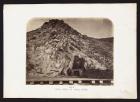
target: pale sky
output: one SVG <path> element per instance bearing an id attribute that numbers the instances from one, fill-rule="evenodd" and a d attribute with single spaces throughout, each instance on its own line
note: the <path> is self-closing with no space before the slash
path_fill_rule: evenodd
<path id="1" fill-rule="evenodd" d="M 85 35 L 90 36 L 88 37 L 100 38 L 113 37 L 113 26 L 112 22 L 108 19 L 102 18 L 58 18 L 56 19 L 64 20 L 64 22 L 68 24 L 73 28 L 82 34 Z M 50 20 L 47 18 L 35 18 L 31 20 L 30 20 L 27 25 L 27 31 L 35 30 L 36 29 L 40 27 L 44 22 L 48 22 Z"/>

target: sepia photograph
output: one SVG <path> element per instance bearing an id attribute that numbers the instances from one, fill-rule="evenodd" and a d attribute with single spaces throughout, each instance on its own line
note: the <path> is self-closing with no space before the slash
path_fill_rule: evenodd
<path id="1" fill-rule="evenodd" d="M 98 85 L 103 84 L 112 85 L 113 75 L 113 23 L 109 19 L 105 18 L 34 18 L 29 21 L 27 25 L 26 51 L 26 80 L 27 84 L 91 84 Z"/>

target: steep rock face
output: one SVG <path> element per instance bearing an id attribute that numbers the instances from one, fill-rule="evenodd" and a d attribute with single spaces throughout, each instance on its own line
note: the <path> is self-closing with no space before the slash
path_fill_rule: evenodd
<path id="1" fill-rule="evenodd" d="M 27 70 L 29 75 L 37 75 L 35 76 L 41 75 L 49 77 L 55 77 L 63 75 L 68 76 L 70 75 L 70 70 L 71 70 L 75 67 L 79 67 L 83 69 L 82 70 L 94 69 L 105 70 L 107 69 L 112 70 L 113 66 L 113 54 L 112 56 L 113 50 L 113 44 L 109 43 L 105 40 L 97 39 L 89 37 L 86 36 L 81 34 L 75 30 L 63 21 L 61 20 L 54 19 L 47 22 L 46 22 L 39 28 L 33 31 L 27 32 Z M 75 64 L 75 58 L 78 58 L 79 60 L 75 66 L 74 62 Z M 83 64 L 84 65 L 80 66 L 82 62 Z"/>

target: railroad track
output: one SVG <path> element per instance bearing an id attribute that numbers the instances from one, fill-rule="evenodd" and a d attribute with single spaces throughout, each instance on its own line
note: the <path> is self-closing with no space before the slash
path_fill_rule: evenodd
<path id="1" fill-rule="evenodd" d="M 83 85 L 113 85 L 113 80 L 111 79 L 98 79 L 84 78 L 28 78 L 26 82 L 27 85 L 72 85 L 76 84 Z"/>

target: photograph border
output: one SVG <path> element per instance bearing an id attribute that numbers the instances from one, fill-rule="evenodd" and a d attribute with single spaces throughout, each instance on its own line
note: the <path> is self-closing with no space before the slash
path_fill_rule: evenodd
<path id="1" fill-rule="evenodd" d="M 46 0 L 42 1 L 38 0 L 36 2 L 34 1 L 30 1 L 26 0 L 28 1 L 23 0 L 25 1 L 19 0 L 10 0 L 12 1 L 4 0 L 6 1 L 2 2 L 2 5 L 0 5 L 1 14 L 0 17 L 1 22 L 3 22 L 3 5 L 6 4 L 41 4 L 48 3 L 46 4 L 58 3 L 59 4 L 64 3 L 68 4 L 67 3 L 90 3 L 88 4 L 93 3 L 137 3 L 137 87 L 138 85 L 137 89 L 138 97 L 137 99 L 108 99 L 103 100 L 105 99 L 94 99 L 95 102 L 100 102 L 98 101 L 102 102 L 100 101 L 105 102 L 103 101 L 110 102 L 117 100 L 115 101 L 119 102 L 136 102 L 138 101 L 140 97 L 139 98 L 140 92 L 140 87 L 139 89 L 140 83 L 139 79 L 140 75 L 140 71 L 139 66 L 140 68 L 140 63 L 139 63 L 140 61 L 139 56 L 140 56 L 139 54 L 140 50 L 138 42 L 138 38 L 140 31 L 140 29 L 138 29 L 140 26 L 140 18 L 139 20 L 140 16 L 139 11 L 140 11 L 140 7 L 139 3 L 140 3 L 138 0 L 113 0 L 115 1 L 109 0 L 99 0 L 88 2 L 83 1 L 79 0 L 78 1 L 80 2 L 76 2 L 73 0 L 73 2 L 72 1 L 72 0 L 65 2 L 62 0 L 57 0 L 57 2 L 55 0 L 49 1 L 44 1 Z M 3 55 L 4 51 L 3 53 L 3 23 L 1 23 L 0 26 L 0 30 L 1 36 L 0 34 L 1 48 L 0 52 L 1 56 L 1 59 L 0 64 L 1 62 L 0 75 L 1 80 L 0 85 L 0 100 L 3 101 L 14 101 L 12 102 L 17 101 L 17 102 L 20 101 L 35 101 L 33 102 L 37 101 L 40 101 L 45 102 L 46 98 L 41 99 L 37 98 L 38 99 L 32 98 L 14 98 L 16 99 L 8 98 L 3 98 L 3 73 L 4 75 L 3 70 L 4 69 L 3 62 L 4 57 Z M 73 99 L 67 100 L 69 99 L 63 99 L 63 101 L 61 99 L 61 102 L 70 101 L 71 102 L 81 101 L 81 102 L 86 100 L 87 101 L 94 101 L 91 99 L 86 99 L 78 100 L 80 99 L 76 100 L 78 99 L 72 100 Z M 49 101 L 59 101 L 55 99 L 51 100 L 53 99 L 51 99 L 46 100 Z"/>

